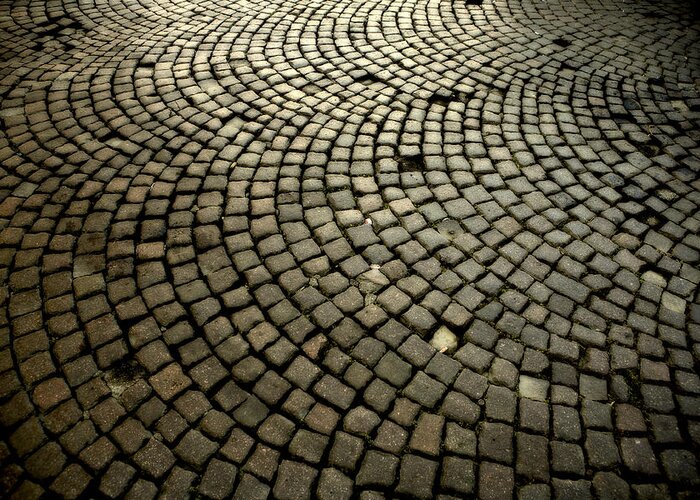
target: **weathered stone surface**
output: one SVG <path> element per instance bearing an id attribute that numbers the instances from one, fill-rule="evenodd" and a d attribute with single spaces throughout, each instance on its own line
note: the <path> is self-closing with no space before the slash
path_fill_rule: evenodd
<path id="1" fill-rule="evenodd" d="M 426 498 L 617 498 L 692 497 L 699 483 L 696 452 L 700 439 L 700 303 L 700 111 L 697 7 L 687 2 L 566 1 L 363 2 L 359 1 L 254 3 L 194 0 L 131 2 L 53 2 L 3 3 L 0 114 L 0 497 L 282 499 L 411 497 Z"/>

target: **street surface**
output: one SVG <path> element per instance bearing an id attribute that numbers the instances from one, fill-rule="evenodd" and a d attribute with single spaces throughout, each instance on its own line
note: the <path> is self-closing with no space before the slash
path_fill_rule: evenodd
<path id="1" fill-rule="evenodd" d="M 0 1 L 0 497 L 264 499 L 505 498 L 693 498 L 699 488 L 700 398 L 700 9 L 690 0 L 635 1 L 559 0 L 46 0 Z"/>

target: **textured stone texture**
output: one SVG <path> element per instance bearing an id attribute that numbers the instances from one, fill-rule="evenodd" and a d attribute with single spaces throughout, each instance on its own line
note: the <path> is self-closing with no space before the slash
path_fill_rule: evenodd
<path id="1" fill-rule="evenodd" d="M 548 498 L 692 498 L 698 488 L 700 317 L 700 14 L 693 2 L 676 1 L 390 0 L 84 2 L 0 1 L 0 498 L 125 498 L 183 497 L 265 499 L 416 497 Z"/>

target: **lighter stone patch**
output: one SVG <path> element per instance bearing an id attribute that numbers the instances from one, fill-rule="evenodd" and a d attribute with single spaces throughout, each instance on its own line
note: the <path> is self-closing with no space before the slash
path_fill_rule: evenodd
<path id="1" fill-rule="evenodd" d="M 675 295 L 668 292 L 664 292 L 662 296 L 661 302 L 663 306 L 672 311 L 683 314 L 685 312 L 686 302 L 685 300 Z"/>
<path id="2" fill-rule="evenodd" d="M 663 276 L 655 272 L 651 271 L 646 271 L 641 277 L 643 281 L 646 281 L 659 286 L 663 288 L 667 286 L 667 283 Z"/>
<path id="3" fill-rule="evenodd" d="M 523 375 L 521 374 L 519 384 L 519 396 L 525 398 L 540 401 L 546 401 L 549 384 L 547 381 Z"/>
<path id="4" fill-rule="evenodd" d="M 441 352 L 446 352 L 450 353 L 455 351 L 458 346 L 458 338 L 450 329 L 443 325 L 438 329 L 429 343 L 437 350 Z"/>
<path id="5" fill-rule="evenodd" d="M 365 294 L 370 294 L 379 290 L 389 284 L 389 280 L 382 272 L 377 269 L 371 269 L 363 273 L 357 278 L 360 291 Z"/>
<path id="6" fill-rule="evenodd" d="M 683 100 L 672 100 L 671 103 L 675 109 L 681 113 L 689 113 L 690 109 L 687 105 Z"/>
<path id="7" fill-rule="evenodd" d="M 661 199 L 667 202 L 670 202 L 675 200 L 679 197 L 678 196 L 677 194 L 668 189 L 661 189 L 656 192 L 656 193 Z"/>

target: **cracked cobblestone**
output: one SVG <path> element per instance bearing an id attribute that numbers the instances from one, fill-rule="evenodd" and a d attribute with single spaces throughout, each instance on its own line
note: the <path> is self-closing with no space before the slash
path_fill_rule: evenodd
<path id="1" fill-rule="evenodd" d="M 0 494 L 12 499 L 181 497 L 260 499 L 435 497 L 526 498 L 691 498 L 699 488 L 700 421 L 700 10 L 691 2 L 452 0 L 274 0 L 34 1 L 0 0 Z"/>

